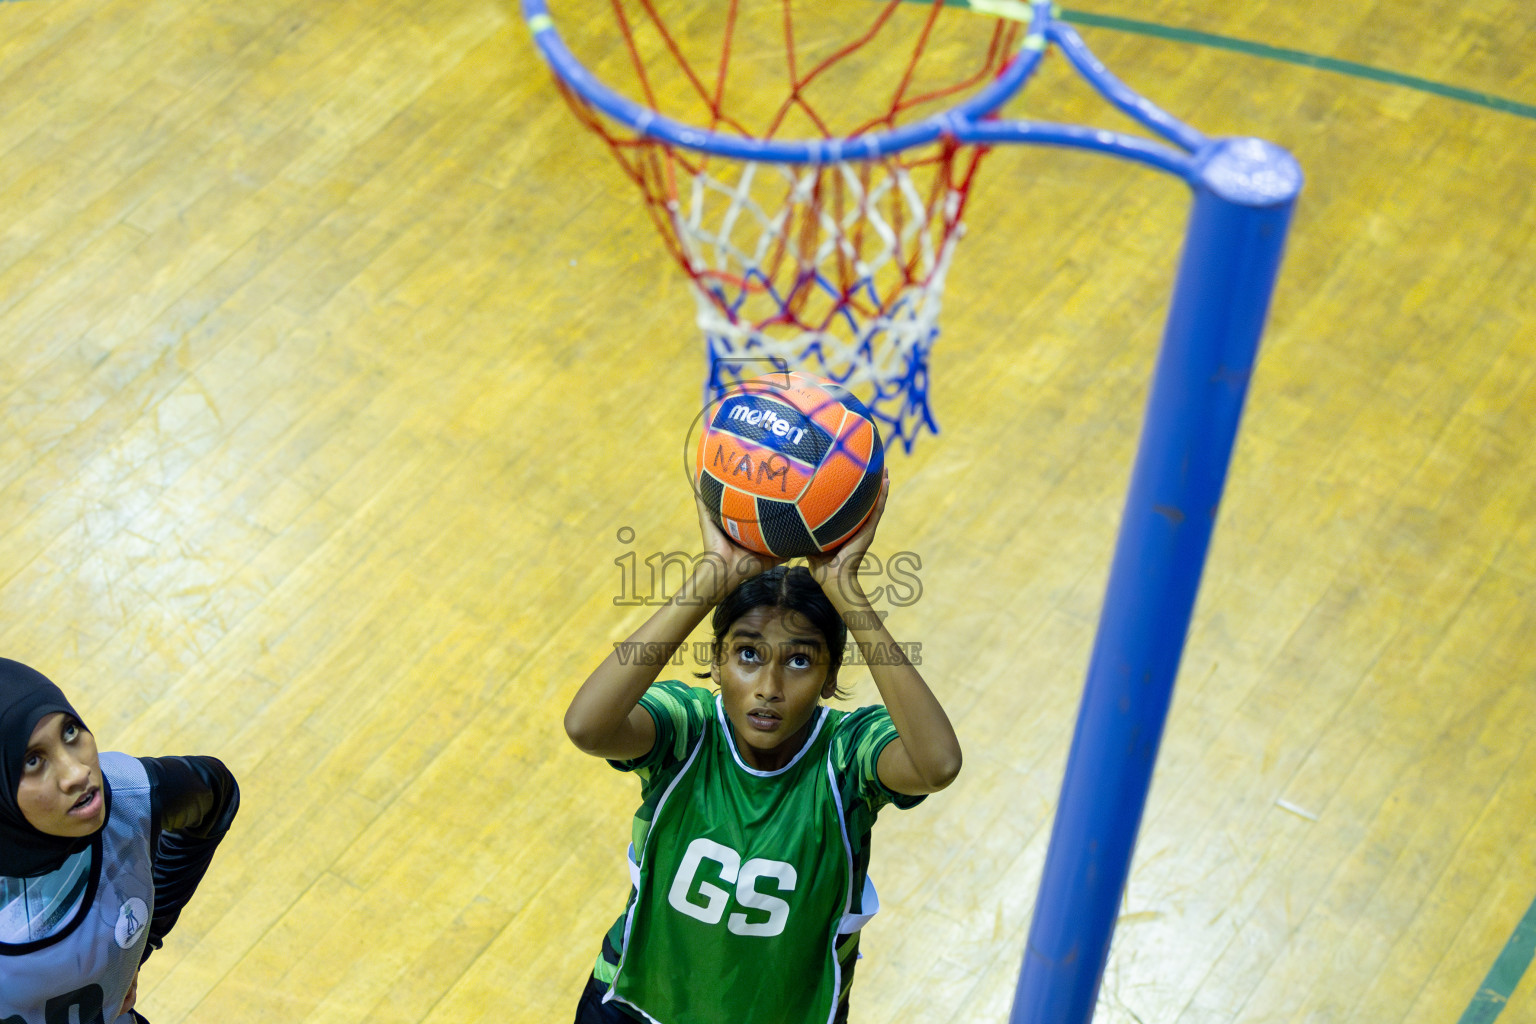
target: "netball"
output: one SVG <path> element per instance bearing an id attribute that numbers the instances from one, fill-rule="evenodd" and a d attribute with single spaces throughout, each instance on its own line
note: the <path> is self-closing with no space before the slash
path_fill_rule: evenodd
<path id="1" fill-rule="evenodd" d="M 735 384 L 707 408 L 695 451 L 693 482 L 715 522 L 737 543 L 760 553 L 786 558 L 822 553 L 838 547 L 864 523 L 877 499 L 883 467 L 883 443 L 867 406 L 846 389 L 829 380 L 796 372 L 775 374 Z"/>

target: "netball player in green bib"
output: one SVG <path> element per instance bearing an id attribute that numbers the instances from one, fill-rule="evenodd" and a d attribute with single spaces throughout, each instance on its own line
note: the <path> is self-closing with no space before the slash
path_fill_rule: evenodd
<path id="1" fill-rule="evenodd" d="M 884 509 L 887 480 L 868 523 L 840 549 L 792 569 L 733 544 L 699 509 L 706 553 L 682 589 L 594 671 L 575 695 L 564 721 L 576 746 L 641 779 L 641 805 L 635 816 L 629 858 L 632 888 L 628 906 L 609 932 L 576 1014 L 577 1024 L 641 1020 L 667 1024 L 834 1024 L 845 1019 L 860 930 L 879 907 L 868 873 L 871 827 L 884 805 L 908 808 L 952 782 L 962 764 L 959 742 L 940 704 L 867 601 L 856 572 Z M 719 692 L 654 679 L 711 608 L 715 646 L 710 677 Z M 885 703 L 848 712 L 823 706 L 837 691 L 837 675 L 850 627 Z"/>

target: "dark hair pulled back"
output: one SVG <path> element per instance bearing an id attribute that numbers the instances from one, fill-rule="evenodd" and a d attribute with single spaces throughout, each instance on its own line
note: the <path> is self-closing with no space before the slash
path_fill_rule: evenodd
<path id="1" fill-rule="evenodd" d="M 835 680 L 842 663 L 847 637 L 847 626 L 807 567 L 780 565 L 745 580 L 735 588 L 716 606 L 711 619 L 714 655 L 719 660 L 727 633 L 738 619 L 758 608 L 784 609 L 796 612 L 805 617 L 824 638 L 828 653 L 828 680 Z M 839 686 L 835 695 L 844 700 L 848 694 Z"/>

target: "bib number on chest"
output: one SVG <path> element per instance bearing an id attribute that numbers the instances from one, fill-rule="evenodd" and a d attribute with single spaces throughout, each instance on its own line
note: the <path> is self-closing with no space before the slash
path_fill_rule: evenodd
<path id="1" fill-rule="evenodd" d="M 693 840 L 687 849 L 669 891 L 668 903 L 677 911 L 706 924 L 717 925 L 725 916 L 728 905 L 744 908 L 730 914 L 726 921 L 727 930 L 736 935 L 766 937 L 782 934 L 791 908 L 786 901 L 771 893 L 787 894 L 794 890 L 797 879 L 795 868 L 789 863 L 756 857 L 743 863 L 740 854 L 731 848 L 703 837 Z M 734 892 L 727 891 L 722 885 L 733 887 Z"/>
<path id="2" fill-rule="evenodd" d="M 44 1024 L 104 1024 L 103 1006 L 104 994 L 99 985 L 91 984 L 64 995 L 48 999 L 44 1008 Z M 25 1019 L 18 1015 L 5 1017 L 1 1024 L 26 1024 Z"/>

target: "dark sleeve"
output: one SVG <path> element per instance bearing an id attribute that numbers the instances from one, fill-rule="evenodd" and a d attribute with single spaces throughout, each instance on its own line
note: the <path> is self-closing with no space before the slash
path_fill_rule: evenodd
<path id="1" fill-rule="evenodd" d="M 206 872 L 215 851 L 233 821 L 239 805 L 239 790 L 233 775 L 218 759 L 205 756 L 141 758 L 151 782 L 152 829 L 151 843 L 155 900 L 144 958 L 160 947 Z"/>

